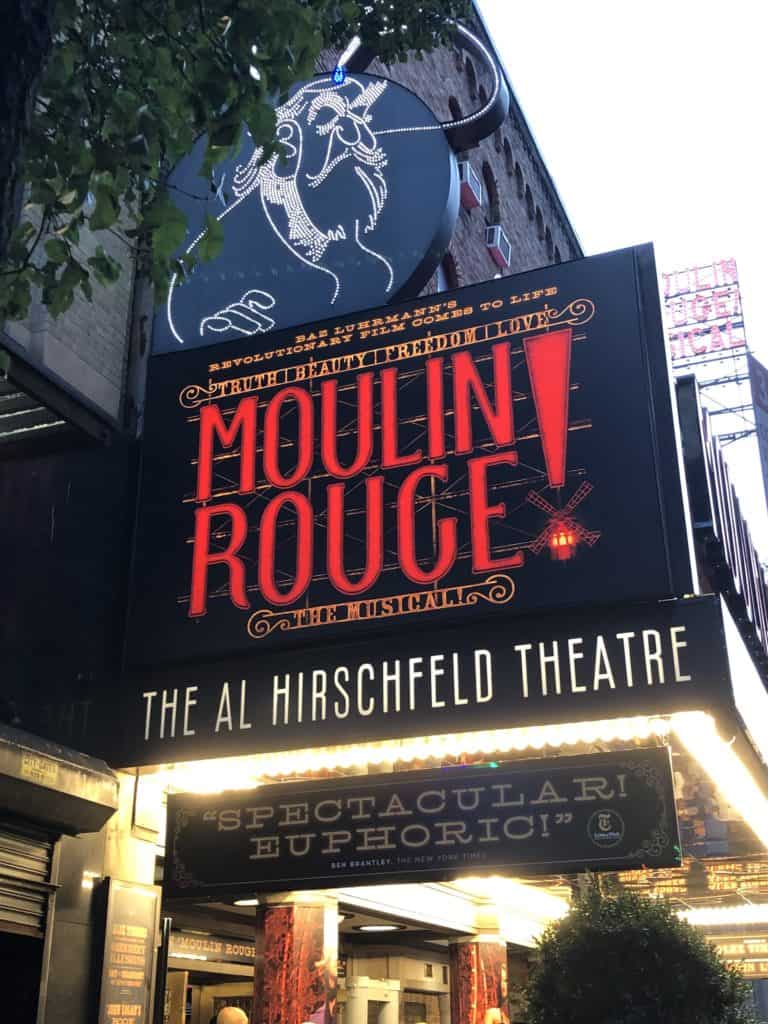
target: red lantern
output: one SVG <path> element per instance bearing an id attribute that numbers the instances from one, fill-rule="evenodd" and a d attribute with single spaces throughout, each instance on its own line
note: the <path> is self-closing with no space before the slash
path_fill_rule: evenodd
<path id="1" fill-rule="evenodd" d="M 552 522 L 549 544 L 551 557 L 559 561 L 569 560 L 575 553 L 577 541 L 575 533 L 567 522 Z"/>

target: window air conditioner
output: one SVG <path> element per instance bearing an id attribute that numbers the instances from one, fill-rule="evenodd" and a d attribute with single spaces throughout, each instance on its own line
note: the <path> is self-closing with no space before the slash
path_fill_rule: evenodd
<path id="1" fill-rule="evenodd" d="M 471 210 L 482 205 L 483 197 L 483 186 L 481 180 L 468 161 L 461 161 L 458 165 L 459 171 L 461 204 L 464 209 Z"/>
<path id="2" fill-rule="evenodd" d="M 496 225 L 486 227 L 486 245 L 493 260 L 502 269 L 508 269 L 511 263 L 511 245 L 501 225 Z"/>

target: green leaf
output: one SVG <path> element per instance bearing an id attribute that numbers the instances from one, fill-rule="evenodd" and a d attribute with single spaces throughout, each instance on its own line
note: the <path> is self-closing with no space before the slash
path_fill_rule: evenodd
<path id="1" fill-rule="evenodd" d="M 211 143 L 217 147 L 230 147 L 239 139 L 241 131 L 241 125 L 239 120 L 231 123 L 224 122 L 214 126 L 210 135 Z"/>
<path id="2" fill-rule="evenodd" d="M 31 299 L 30 276 L 24 272 L 16 275 L 11 275 L 6 278 L 0 278 L 0 317 L 9 320 L 24 320 L 28 315 Z"/>
<path id="3" fill-rule="evenodd" d="M 55 263 L 65 263 L 69 258 L 70 253 L 69 246 L 59 237 L 46 240 L 44 247 L 46 254 L 51 261 Z"/>
<path id="4" fill-rule="evenodd" d="M 95 207 L 93 212 L 90 216 L 90 225 L 93 230 L 101 230 L 111 227 L 118 219 L 119 211 L 115 195 L 110 187 L 101 184 L 96 186 L 95 193 Z"/>
<path id="5" fill-rule="evenodd" d="M 88 258 L 87 263 L 91 267 L 98 282 L 103 285 L 107 285 L 114 282 L 119 278 L 121 270 L 119 263 L 111 257 L 106 254 L 101 246 L 98 246 L 94 256 Z"/>
<path id="6" fill-rule="evenodd" d="M 63 287 L 72 290 L 81 285 L 83 281 L 88 279 L 88 273 L 82 265 L 74 258 L 70 258 L 61 277 L 60 282 Z"/>
<path id="7" fill-rule="evenodd" d="M 56 318 L 63 314 L 71 307 L 74 297 L 74 290 L 56 285 L 44 292 L 44 300 L 51 315 Z"/>
<path id="8" fill-rule="evenodd" d="M 34 205 L 47 206 L 51 206 L 56 203 L 57 196 L 56 191 L 46 180 L 32 181 L 30 192 L 30 203 Z"/>
<path id="9" fill-rule="evenodd" d="M 220 221 L 210 214 L 206 214 L 205 231 L 196 248 L 201 261 L 209 261 L 215 259 L 220 253 L 222 249 L 224 241 L 224 230 Z"/>
<path id="10" fill-rule="evenodd" d="M 152 232 L 152 242 L 153 250 L 157 258 L 164 260 L 169 260 L 185 240 L 187 233 L 186 221 L 183 217 L 182 220 L 169 220 L 164 222 Z"/>

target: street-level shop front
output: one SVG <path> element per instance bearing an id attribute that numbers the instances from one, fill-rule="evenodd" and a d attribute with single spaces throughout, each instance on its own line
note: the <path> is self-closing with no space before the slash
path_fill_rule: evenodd
<path id="1" fill-rule="evenodd" d="M 682 459 L 667 372 L 651 250 L 641 247 L 351 317 L 152 359 L 125 675 L 110 705 L 91 714 L 111 746 L 111 763 L 133 770 L 133 830 L 158 848 L 155 882 L 162 887 L 163 940 L 155 999 L 170 1019 L 207 1022 L 223 1004 L 241 1005 L 257 1020 L 456 1023 L 510 1020 L 536 939 L 547 923 L 564 915 L 583 871 L 611 871 L 623 884 L 672 897 L 755 982 L 763 978 L 768 880 L 766 776 L 766 588 L 719 450 L 701 422 L 691 382 L 679 385 Z"/>

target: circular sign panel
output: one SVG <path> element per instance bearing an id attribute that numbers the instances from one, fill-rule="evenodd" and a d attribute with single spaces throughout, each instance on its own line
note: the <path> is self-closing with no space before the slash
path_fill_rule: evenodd
<path id="1" fill-rule="evenodd" d="M 207 345 L 381 305 L 417 294 L 433 273 L 448 246 L 458 212 L 459 196 L 457 165 L 443 127 L 417 96 L 391 80 L 351 73 L 341 83 L 326 75 L 295 87 L 286 102 L 277 109 L 277 137 L 284 151 L 260 164 L 261 153 L 245 129 L 237 156 L 217 166 L 210 186 L 199 174 L 207 141 L 202 137 L 168 180 L 173 201 L 188 216 L 189 234 L 183 251 L 192 252 L 202 236 L 206 213 L 215 216 L 224 230 L 223 250 L 215 260 L 199 264 L 186 281 L 174 275 L 166 304 L 155 317 L 153 349 L 159 353 Z"/>
<path id="2" fill-rule="evenodd" d="M 594 812 L 590 817 L 587 828 L 589 837 L 595 846 L 602 848 L 610 848 L 616 846 L 622 841 L 625 831 L 624 820 L 617 811 L 610 809 L 604 809 Z"/>

